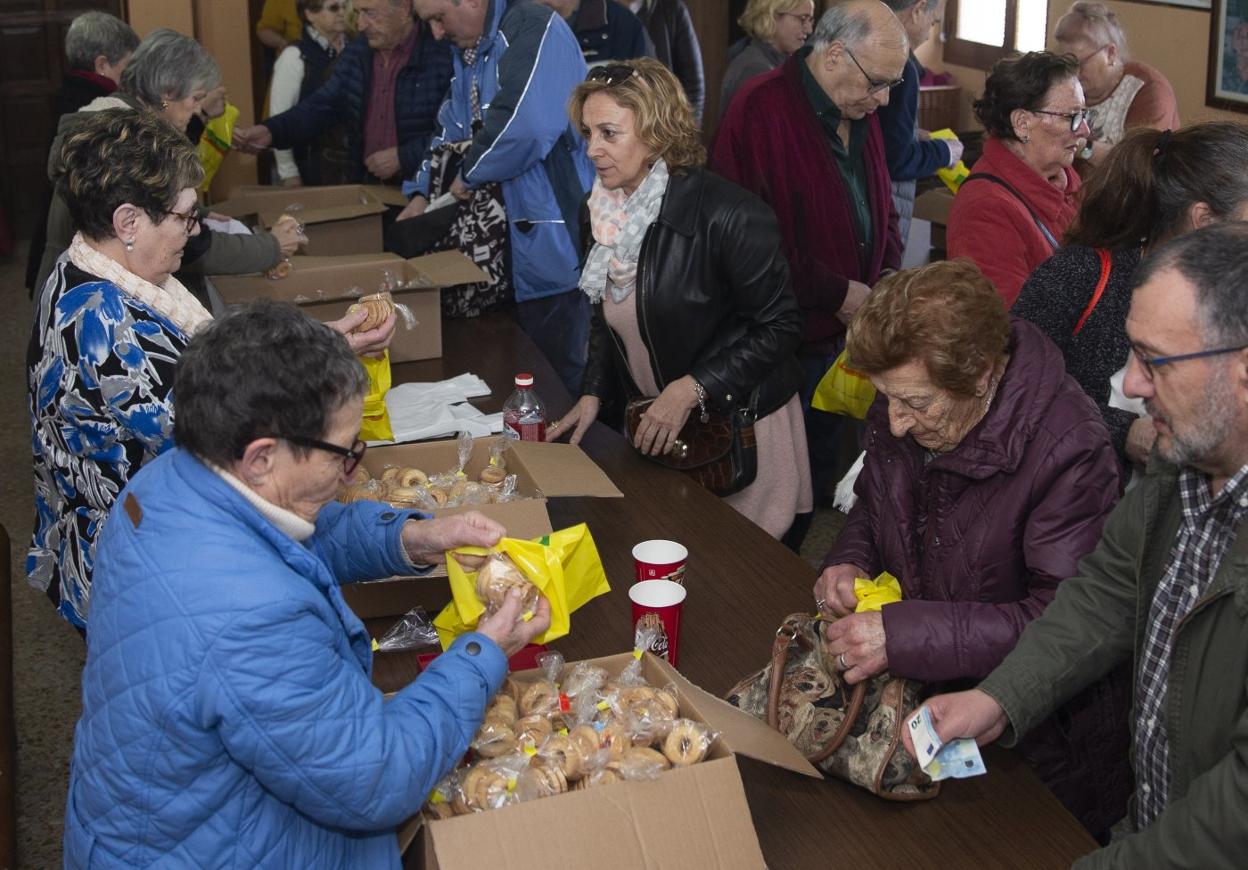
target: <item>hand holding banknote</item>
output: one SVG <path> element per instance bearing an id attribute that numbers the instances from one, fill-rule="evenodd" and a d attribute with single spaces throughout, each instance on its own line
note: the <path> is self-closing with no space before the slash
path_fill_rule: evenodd
<path id="1" fill-rule="evenodd" d="M 906 748 L 933 780 L 974 775 L 986 772 L 976 745 L 986 745 L 999 737 L 1007 724 L 1005 713 L 998 703 L 983 691 L 971 690 L 932 697 L 921 707 L 907 716 L 903 736 Z"/>

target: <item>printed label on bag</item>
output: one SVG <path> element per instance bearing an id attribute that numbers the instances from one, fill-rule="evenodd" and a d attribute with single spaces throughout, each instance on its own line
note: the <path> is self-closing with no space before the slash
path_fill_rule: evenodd
<path id="1" fill-rule="evenodd" d="M 650 646 L 650 651 L 656 655 L 666 660 L 668 659 L 669 647 L 668 635 L 660 617 L 655 613 L 646 613 L 638 620 L 635 626 L 635 635 L 643 630 L 652 631 L 654 638 Z"/>

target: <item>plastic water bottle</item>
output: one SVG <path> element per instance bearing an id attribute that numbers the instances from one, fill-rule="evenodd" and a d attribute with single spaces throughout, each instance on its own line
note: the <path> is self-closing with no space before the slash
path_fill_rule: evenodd
<path id="1" fill-rule="evenodd" d="M 545 441 L 546 407 L 532 389 L 534 380 L 532 374 L 522 373 L 515 376 L 514 383 L 516 388 L 503 406 L 503 435 L 513 439 L 527 441 Z"/>

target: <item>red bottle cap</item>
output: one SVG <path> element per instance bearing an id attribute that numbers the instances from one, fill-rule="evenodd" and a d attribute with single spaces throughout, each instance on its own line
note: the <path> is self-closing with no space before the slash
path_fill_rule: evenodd
<path id="1" fill-rule="evenodd" d="M 521 373 L 516 375 L 514 380 L 515 386 L 527 388 L 532 386 L 534 381 L 532 373 Z"/>

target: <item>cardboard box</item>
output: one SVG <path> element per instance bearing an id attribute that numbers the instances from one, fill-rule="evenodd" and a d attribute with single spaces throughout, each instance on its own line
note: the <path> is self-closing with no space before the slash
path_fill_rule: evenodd
<path id="1" fill-rule="evenodd" d="M 737 753 L 817 779 L 822 776 L 781 734 L 692 684 L 665 661 L 648 653 L 642 658 L 643 674 L 652 685 L 676 684 L 681 716 L 704 722 L 720 734 L 705 762 L 664 772 L 655 781 L 614 783 L 475 814 L 424 823 L 414 820 L 400 831 L 400 848 L 407 851 L 420 834 L 419 850 L 426 870 L 475 870 L 482 867 L 504 867 L 508 870 L 549 870 L 553 867 L 594 868 L 598 870 L 681 867 L 690 870 L 759 870 L 765 866 L 735 758 Z M 616 676 L 633 657 L 629 653 L 592 660 Z M 523 682 L 542 678 L 539 670 L 512 675 Z"/>
<path id="2" fill-rule="evenodd" d="M 291 274 L 280 280 L 270 280 L 262 275 L 216 276 L 212 280 L 225 302 L 233 304 L 261 299 L 269 299 L 297 303 L 311 315 L 323 321 L 340 319 L 360 295 L 375 293 L 385 284 L 387 273 L 410 288 L 393 292 L 394 301 L 409 308 L 417 323 L 416 328 L 408 329 L 401 317 L 390 345 L 391 360 L 396 363 L 440 357 L 442 353 L 440 287 L 486 280 L 485 274 L 465 256 L 455 250 L 405 260 L 391 253 L 329 257 L 293 257 Z"/>
<path id="3" fill-rule="evenodd" d="M 374 186 L 349 185 L 291 188 L 251 185 L 234 188 L 227 199 L 212 206 L 212 210 L 239 219 L 250 226 L 269 230 L 284 213 L 294 216 L 304 225 L 308 241 L 303 251 L 318 256 L 380 253 L 383 249 L 383 215 L 395 197 Z"/>
<path id="4" fill-rule="evenodd" d="M 505 525 L 509 537 L 528 539 L 540 537 L 554 531 L 546 508 L 547 497 L 624 497 L 610 479 L 579 447 L 561 443 L 520 442 L 516 442 L 506 454 L 507 472 L 517 474 L 517 492 L 528 498 L 497 504 L 436 510 L 434 516 L 447 516 L 475 509 Z M 402 615 L 418 604 L 434 615 L 452 599 L 447 582 L 429 582 L 429 577 L 445 577 L 445 567 L 438 567 L 429 575 L 350 584 L 343 587 L 344 598 L 360 619 Z M 395 445 L 368 449 L 362 463 L 374 477 L 379 477 L 387 466 L 416 467 L 432 474 L 454 469 L 458 464 L 457 443 L 453 440 Z M 476 439 L 465 472 L 473 480 L 489 462 L 489 448 L 503 436 Z"/>

